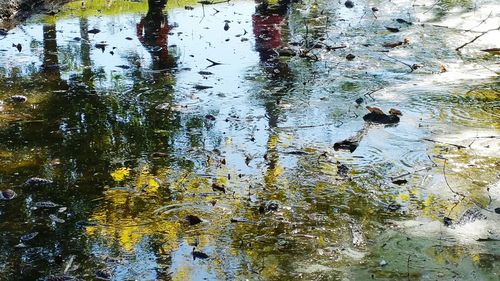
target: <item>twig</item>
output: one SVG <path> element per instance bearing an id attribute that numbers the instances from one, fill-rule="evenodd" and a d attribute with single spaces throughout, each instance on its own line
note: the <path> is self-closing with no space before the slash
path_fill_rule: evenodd
<path id="1" fill-rule="evenodd" d="M 467 42 L 460 46 L 455 49 L 458 52 L 463 48 L 468 45 L 474 42 L 481 37 L 491 31 L 493 31 L 500 30 L 500 25 L 499 27 L 482 32 L 480 32 L 482 33 L 471 40 L 472 41 Z"/>
<path id="2" fill-rule="evenodd" d="M 452 188 L 449 183 L 447 179 L 446 172 L 446 166 L 447 160 L 446 158 L 442 158 L 444 159 L 443 168 L 443 174 L 445 181 L 446 184 L 450 190 L 450 191 L 456 195 L 461 196 L 463 198 L 467 197 L 465 195 L 458 192 L 452 189 Z"/>
<path id="3" fill-rule="evenodd" d="M 407 280 L 409 281 L 410 279 L 410 259 L 411 255 L 408 255 L 407 262 Z"/>
<path id="4" fill-rule="evenodd" d="M 447 145 L 453 146 L 459 149 L 461 149 L 468 148 L 466 146 L 454 144 L 450 143 L 442 142 L 426 138 L 423 139 L 423 140 L 436 143 Z"/>
<path id="5" fill-rule="evenodd" d="M 390 177 L 391 181 L 395 181 L 393 180 L 400 178 L 410 175 L 411 175 L 418 172 L 426 170 L 430 170 L 432 168 L 430 167 L 427 167 L 423 168 L 402 174 L 394 177 Z"/>
<path id="6" fill-rule="evenodd" d="M 390 56 L 386 54 L 384 54 L 384 55 L 393 60 L 400 63 L 405 65 L 410 68 L 410 73 L 414 71 L 414 70 L 418 68 L 417 64 L 416 66 L 415 64 L 411 65 L 400 60 Z"/>
<path id="7" fill-rule="evenodd" d="M 206 60 L 210 62 L 212 64 L 207 67 L 207 68 L 214 67 L 212 66 L 222 65 L 222 63 L 214 61 L 210 59 L 206 58 Z"/>
<path id="8" fill-rule="evenodd" d="M 489 19 L 492 14 L 493 11 L 491 11 L 488 16 L 477 25 L 476 26 L 471 28 L 467 30 L 464 30 L 468 32 L 473 31 L 471 30 L 480 26 L 482 24 L 487 20 Z"/>

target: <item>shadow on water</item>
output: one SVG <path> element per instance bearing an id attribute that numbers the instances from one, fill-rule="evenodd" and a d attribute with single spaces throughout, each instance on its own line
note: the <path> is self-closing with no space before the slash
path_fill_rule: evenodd
<path id="1" fill-rule="evenodd" d="M 0 268 L 6 280 L 228 280 L 334 280 L 470 278 L 494 277 L 499 251 L 480 243 L 497 243 L 500 236 L 494 208 L 499 203 L 496 181 L 498 155 L 493 151 L 498 143 L 498 82 L 487 69 L 494 67 L 496 57 L 486 56 L 479 68 L 474 50 L 468 49 L 460 56 L 450 51 L 446 36 L 458 36 L 449 28 L 445 37 L 432 26 L 400 23 L 401 34 L 388 32 L 385 26 L 396 24 L 394 18 L 406 12 L 410 1 L 374 11 L 357 2 L 351 9 L 343 3 L 323 1 L 244 1 L 213 3 L 151 1 L 93 1 L 68 3 L 59 14 L 36 17 L 0 37 L 0 187 L 0 254 Z M 383 112 L 395 107 L 404 111 L 397 125 L 367 123 L 365 106 L 380 106 Z M 409 36 L 409 42 L 391 49 L 381 46 L 385 41 L 402 39 Z M 447 20 L 454 14 L 432 9 L 433 21 Z M 424 9 L 416 8 L 410 16 L 428 18 Z M 448 70 L 438 73 L 440 59 L 450 66 Z M 7 188 L 15 191 L 16 197 L 8 198 Z M 416 61 L 423 63 L 421 67 L 408 69 Z M 436 52 L 430 55 L 424 44 Z"/>

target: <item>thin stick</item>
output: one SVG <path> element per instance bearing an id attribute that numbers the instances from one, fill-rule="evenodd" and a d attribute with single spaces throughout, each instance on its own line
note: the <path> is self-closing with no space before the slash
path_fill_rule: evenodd
<path id="1" fill-rule="evenodd" d="M 407 262 L 407 280 L 410 280 L 410 259 L 411 255 L 408 255 Z"/>
<path id="2" fill-rule="evenodd" d="M 441 144 L 453 146 L 459 149 L 461 149 L 468 148 L 466 146 L 454 144 L 450 143 L 442 142 L 426 138 L 423 139 L 423 140 L 432 142 Z"/>
<path id="3" fill-rule="evenodd" d="M 481 37 L 491 31 L 493 31 L 500 30 L 500 25 L 499 27 L 482 32 L 481 33 L 481 34 L 477 36 L 470 41 L 456 48 L 455 50 L 458 52 L 463 48 L 468 45 L 474 42 Z"/>

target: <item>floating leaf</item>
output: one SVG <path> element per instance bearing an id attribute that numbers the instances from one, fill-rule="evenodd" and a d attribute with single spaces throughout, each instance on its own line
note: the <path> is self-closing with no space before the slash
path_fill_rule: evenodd
<path id="1" fill-rule="evenodd" d="M 43 178 L 36 177 L 32 177 L 25 182 L 24 185 L 28 187 L 43 187 L 48 186 L 53 184 L 53 181 Z"/>
<path id="2" fill-rule="evenodd" d="M 34 238 L 39 234 L 38 232 L 35 232 L 31 233 L 21 236 L 20 239 L 21 242 L 26 242 L 33 239 Z"/>
<path id="3" fill-rule="evenodd" d="M 60 205 L 50 201 L 40 201 L 42 202 L 37 202 L 33 205 L 35 205 L 35 207 L 40 208 L 52 208 L 60 206 Z"/>
<path id="4" fill-rule="evenodd" d="M 406 184 L 408 181 L 404 179 L 398 179 L 400 180 L 395 180 L 391 182 L 394 184 L 399 185 Z"/>

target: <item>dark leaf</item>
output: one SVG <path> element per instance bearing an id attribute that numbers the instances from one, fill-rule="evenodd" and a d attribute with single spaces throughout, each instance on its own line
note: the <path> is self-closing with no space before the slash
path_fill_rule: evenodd
<path id="1" fill-rule="evenodd" d="M 208 114 L 204 117 L 207 119 L 211 121 L 215 121 L 216 119 L 216 117 L 210 114 Z"/>
<path id="2" fill-rule="evenodd" d="M 214 73 L 207 71 L 199 71 L 198 74 L 203 75 L 211 75 Z"/>
<path id="3" fill-rule="evenodd" d="M 359 144 L 357 141 L 345 140 L 344 140 L 340 142 L 336 142 L 334 145 L 334 149 L 335 151 L 342 150 L 349 150 L 351 153 L 355 151 Z"/>
<path id="4" fill-rule="evenodd" d="M 31 233 L 21 236 L 20 239 L 21 242 L 26 242 L 33 239 L 34 238 L 39 234 L 38 232 L 35 232 Z"/>
<path id="5" fill-rule="evenodd" d="M 393 32 L 398 32 L 401 30 L 399 28 L 391 27 L 386 27 L 388 26 L 385 27 L 388 31 Z"/>
<path id="6" fill-rule="evenodd" d="M 225 187 L 221 184 L 217 183 L 213 183 L 212 186 L 212 190 L 215 191 L 219 191 L 225 194 L 226 192 Z"/>
<path id="7" fill-rule="evenodd" d="M 443 220 L 444 225 L 448 227 L 452 225 L 453 221 L 452 219 L 448 217 L 444 217 Z"/>
<path id="8" fill-rule="evenodd" d="M 347 8 L 353 8 L 354 6 L 354 5 L 353 1 L 349 0 L 348 0 L 344 3 Z"/>
<path id="9" fill-rule="evenodd" d="M 5 190 L 0 192 L 0 200 L 11 200 L 15 198 L 17 194 L 12 190 L 11 189 L 7 189 Z"/>
<path id="10" fill-rule="evenodd" d="M 398 18 L 395 20 L 399 23 L 402 23 L 410 25 L 412 25 L 412 23 L 403 19 L 399 18 Z"/>
<path id="11" fill-rule="evenodd" d="M 393 48 L 401 45 L 404 43 L 401 41 L 396 41 L 394 42 L 386 42 L 382 44 L 382 46 L 388 48 Z"/>
<path id="12" fill-rule="evenodd" d="M 356 104 L 361 105 L 359 104 L 363 103 L 364 99 L 360 97 L 361 98 L 358 98 L 355 100 Z"/>
<path id="13" fill-rule="evenodd" d="M 203 90 L 213 88 L 212 86 L 208 86 L 202 85 L 196 84 L 198 85 L 193 86 L 194 89 L 199 90 Z"/>
<path id="14" fill-rule="evenodd" d="M 356 56 L 352 54 L 348 54 L 346 57 L 346 58 L 348 61 L 352 61 L 355 57 Z"/>
<path id="15" fill-rule="evenodd" d="M 400 209 L 401 207 L 400 205 L 395 203 L 392 203 L 388 205 L 387 208 L 388 210 L 392 211 L 396 211 Z"/>
<path id="16" fill-rule="evenodd" d="M 19 103 L 23 103 L 27 101 L 27 97 L 22 95 L 13 95 L 15 96 L 11 96 L 10 99 L 13 102 Z"/>
<path id="17" fill-rule="evenodd" d="M 90 30 L 88 30 L 88 33 L 92 34 L 96 34 L 100 32 L 100 30 L 96 28 Z"/>
<path id="18" fill-rule="evenodd" d="M 224 26 L 224 30 L 226 31 L 230 30 L 228 29 L 230 28 L 228 23 L 226 22 Z"/>
<path id="19" fill-rule="evenodd" d="M 195 249 L 194 247 L 192 252 L 193 258 L 193 260 L 200 259 L 206 259 L 210 257 L 208 255 L 204 253 L 199 251 L 195 251 Z"/>
<path id="20" fill-rule="evenodd" d="M 204 221 L 198 217 L 194 215 L 187 215 L 185 219 L 190 225 L 195 225 L 200 223 Z"/>
<path id="21" fill-rule="evenodd" d="M 33 178 L 29 178 L 24 184 L 24 186 L 29 187 L 44 187 L 49 186 L 53 184 L 53 181 L 43 178 L 35 177 L 31 177 Z"/>
<path id="22" fill-rule="evenodd" d="M 399 185 L 406 184 L 408 181 L 404 179 L 398 179 L 400 180 L 395 180 L 391 182 L 394 184 Z"/>

